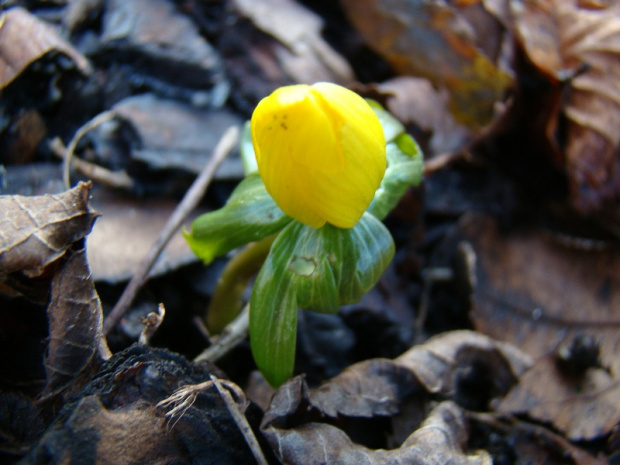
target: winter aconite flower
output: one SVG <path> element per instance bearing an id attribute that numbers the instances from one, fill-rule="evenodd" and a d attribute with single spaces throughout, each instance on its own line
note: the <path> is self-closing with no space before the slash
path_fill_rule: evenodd
<path id="1" fill-rule="evenodd" d="M 378 118 L 367 102 L 354 92 L 335 84 L 322 82 L 312 85 L 296 85 L 279 88 L 259 103 L 252 116 L 251 123 L 252 138 L 259 172 L 267 190 L 278 205 L 287 215 L 314 228 L 322 227 L 326 222 L 341 228 L 353 228 L 372 200 L 386 170 L 386 149 L 384 133 Z"/>

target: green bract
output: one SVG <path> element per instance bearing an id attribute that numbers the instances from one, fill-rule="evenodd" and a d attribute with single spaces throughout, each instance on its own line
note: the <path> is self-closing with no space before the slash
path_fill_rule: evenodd
<path id="1" fill-rule="evenodd" d="M 422 154 L 416 142 L 404 132 L 403 126 L 375 102 L 369 102 L 379 119 L 386 141 L 387 169 L 370 205 L 357 224 L 347 229 L 339 228 L 328 223 L 319 229 L 305 225 L 285 215 L 269 195 L 261 179 L 257 174 L 249 131 L 245 130 L 241 146 L 241 152 L 248 175 L 239 185 L 223 208 L 197 218 L 185 236 L 193 251 L 206 263 L 244 244 L 263 240 L 265 251 L 274 233 L 278 234 L 256 279 L 250 301 L 250 334 L 252 351 L 257 364 L 267 380 L 276 387 L 292 375 L 295 353 L 298 308 L 331 313 L 337 312 L 341 305 L 355 302 L 374 286 L 392 259 L 394 247 L 391 235 L 381 222 L 396 205 L 408 188 L 420 182 L 423 169 Z M 241 297 L 242 287 L 228 285 L 219 289 L 234 289 L 237 294 L 229 298 L 222 298 L 220 292 L 217 301 L 235 301 Z M 238 306 L 211 307 L 210 312 L 238 312 Z M 235 315 L 227 314 L 217 321 L 230 321 Z"/>
<path id="2" fill-rule="evenodd" d="M 260 177 L 255 174 L 247 177 L 237 187 L 224 207 L 216 211 L 202 215 L 194 220 L 190 231 L 183 233 L 193 252 L 207 264 L 217 257 L 247 243 L 260 240 L 281 229 L 292 220 L 283 213 L 268 194 Z"/>
<path id="3" fill-rule="evenodd" d="M 402 196 L 410 186 L 419 184 L 422 178 L 423 168 L 423 159 L 421 150 L 413 138 L 404 132 L 404 128 L 400 122 L 375 102 L 371 102 L 371 106 L 379 118 L 386 136 L 386 143 L 387 169 L 384 177 L 367 211 L 382 221 L 396 205 Z"/>
<path id="4" fill-rule="evenodd" d="M 372 215 L 365 213 L 357 224 L 351 229 L 342 229 L 329 225 L 317 230 L 297 222 L 290 223 L 279 235 L 273 244 L 270 253 L 255 282 L 250 303 L 250 334 L 252 350 L 256 363 L 267 380 L 273 385 L 279 385 L 292 375 L 295 352 L 297 309 L 301 308 L 335 314 L 341 305 L 356 302 L 374 286 L 392 259 L 394 252 L 394 245 L 390 234 L 383 224 Z"/>

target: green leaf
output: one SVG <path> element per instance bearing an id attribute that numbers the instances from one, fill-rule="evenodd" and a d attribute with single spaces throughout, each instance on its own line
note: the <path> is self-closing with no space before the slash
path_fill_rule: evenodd
<path id="1" fill-rule="evenodd" d="M 386 139 L 387 169 L 381 184 L 376 192 L 373 200 L 367 211 L 382 221 L 396 205 L 409 187 L 419 184 L 422 178 L 423 170 L 423 157 L 422 152 L 415 140 L 405 132 L 404 126 L 378 103 L 372 100 L 367 100 L 371 107 L 378 117 L 382 126 Z"/>
<path id="2" fill-rule="evenodd" d="M 243 128 L 240 144 L 240 153 L 246 177 L 247 176 L 258 173 L 258 168 L 254 149 L 252 139 L 250 122 L 246 121 Z"/>
<path id="3" fill-rule="evenodd" d="M 386 172 L 379 188 L 376 192 L 373 200 L 367 211 L 382 221 L 396 205 L 409 187 L 419 184 L 422 178 L 423 170 L 423 158 L 421 150 L 413 138 L 406 133 L 402 133 L 386 146 L 387 166 Z"/>
<path id="4" fill-rule="evenodd" d="M 393 141 L 398 135 L 404 133 L 405 129 L 402 123 L 386 110 L 377 102 L 370 99 L 365 99 L 369 104 L 377 116 L 383 129 L 386 140 L 386 143 Z"/>
<path id="5" fill-rule="evenodd" d="M 218 210 L 202 215 L 194 220 L 190 232 L 184 231 L 184 235 L 193 252 L 207 264 L 215 258 L 224 254 L 242 245 L 259 240 L 282 229 L 292 219 L 283 213 L 268 194 L 262 181 L 258 175 L 253 175 L 244 179 L 237 187 L 224 207 Z"/>
<path id="6" fill-rule="evenodd" d="M 278 386 L 292 375 L 295 353 L 297 309 L 302 308 L 331 313 L 338 312 L 340 305 L 356 302 L 375 285 L 393 257 L 394 246 L 390 233 L 380 221 L 371 215 L 365 213 L 356 226 L 350 229 L 342 229 L 329 225 L 315 229 L 294 221 L 281 231 L 272 246 L 270 253 L 255 282 L 250 303 L 250 325 L 251 345 L 256 363 L 267 380 L 274 386 Z"/>

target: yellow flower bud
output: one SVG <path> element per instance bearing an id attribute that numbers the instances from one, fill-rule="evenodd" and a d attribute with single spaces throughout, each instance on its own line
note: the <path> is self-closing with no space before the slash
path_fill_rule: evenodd
<path id="1" fill-rule="evenodd" d="M 251 123 L 252 138 L 259 172 L 269 193 L 281 209 L 289 216 L 314 228 L 322 227 L 326 222 L 341 228 L 351 228 L 357 223 L 371 202 L 386 170 L 385 137 L 379 120 L 366 101 L 352 91 L 335 84 L 323 82 L 312 85 L 296 85 L 279 88 L 259 103 L 252 116 Z"/>

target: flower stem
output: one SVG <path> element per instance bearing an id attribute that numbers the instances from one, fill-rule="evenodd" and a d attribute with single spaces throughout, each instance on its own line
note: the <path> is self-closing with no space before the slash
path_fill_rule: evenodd
<path id="1" fill-rule="evenodd" d="M 211 334 L 219 334 L 240 313 L 244 306 L 243 293 L 251 278 L 259 271 L 267 256 L 271 246 L 277 234 L 273 234 L 257 242 L 249 244 L 230 260 L 224 269 L 218 281 L 207 312 L 205 322 Z"/>

